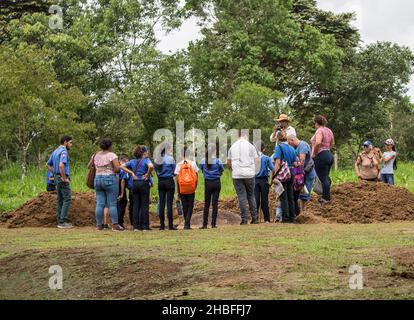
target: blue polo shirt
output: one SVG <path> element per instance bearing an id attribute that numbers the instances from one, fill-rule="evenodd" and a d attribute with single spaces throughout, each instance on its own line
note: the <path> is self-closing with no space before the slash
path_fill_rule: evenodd
<path id="1" fill-rule="evenodd" d="M 155 169 L 158 178 L 173 178 L 176 165 L 175 161 L 173 157 L 169 155 L 165 155 L 163 158 L 162 165 L 155 165 Z"/>
<path id="2" fill-rule="evenodd" d="M 200 162 L 200 167 L 204 175 L 205 180 L 209 180 L 210 181 L 220 179 L 221 176 L 224 171 L 224 167 L 220 159 L 215 158 L 215 160 L 214 164 L 211 164 L 211 168 L 209 169 L 206 163 L 206 159 L 202 159 L 201 164 Z"/>
<path id="3" fill-rule="evenodd" d="M 295 149 L 288 144 L 286 143 L 280 143 L 282 144 L 276 146 L 275 151 L 274 160 L 278 159 L 285 160 L 290 168 L 292 168 L 293 164 L 296 160 L 296 154 Z M 283 152 L 283 158 L 282 155 L 282 150 Z"/>
<path id="4" fill-rule="evenodd" d="M 269 172 L 275 171 L 274 170 L 274 166 L 270 157 L 265 155 L 261 153 L 260 156 L 261 163 L 260 170 L 256 176 L 256 178 L 268 178 L 269 176 Z"/>
<path id="5" fill-rule="evenodd" d="M 311 155 L 311 150 L 309 145 L 307 142 L 303 141 L 301 141 L 297 147 L 296 150 L 296 154 L 299 159 L 299 157 L 300 154 L 306 154 L 304 166 L 306 167 L 311 158 L 310 153 Z"/>
<path id="6" fill-rule="evenodd" d="M 65 172 L 66 176 L 70 176 L 70 164 L 69 155 L 67 150 L 65 146 L 60 146 L 54 151 L 47 162 L 47 165 L 52 166 L 53 166 L 55 175 L 60 173 L 59 170 L 59 164 L 62 163 L 64 164 Z"/>
<path id="7" fill-rule="evenodd" d="M 146 158 L 143 158 L 139 159 L 133 159 L 129 161 L 125 164 L 125 167 L 134 172 L 137 177 L 138 177 L 138 180 L 142 180 L 142 176 L 147 173 L 149 165 L 151 163 L 150 159 Z M 133 178 L 131 174 L 130 179 L 130 180 L 133 180 Z M 138 169 L 137 168 L 140 162 L 142 162 L 141 163 Z M 131 185 L 132 185 L 132 181 L 131 181 Z"/>

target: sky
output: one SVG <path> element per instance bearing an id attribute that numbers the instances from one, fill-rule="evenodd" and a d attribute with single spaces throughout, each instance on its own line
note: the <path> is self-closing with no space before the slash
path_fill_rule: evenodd
<path id="1" fill-rule="evenodd" d="M 414 10 L 414 1 L 410 0 L 318 0 L 318 7 L 322 9 L 332 11 L 337 13 L 346 12 L 356 12 L 357 18 L 354 24 L 360 31 L 362 40 L 366 45 L 377 41 L 390 41 L 402 45 L 409 46 L 414 52 L 414 20 L 412 17 Z M 158 34 L 161 40 L 158 46 L 160 50 L 166 53 L 175 51 L 186 48 L 189 42 L 201 38 L 195 17 L 183 22 L 182 28 L 167 35 L 160 33 Z M 408 94 L 414 103 L 414 77 L 412 77 Z"/>

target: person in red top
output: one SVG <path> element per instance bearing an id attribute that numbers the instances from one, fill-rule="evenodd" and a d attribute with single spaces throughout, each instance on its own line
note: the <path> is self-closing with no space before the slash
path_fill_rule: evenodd
<path id="1" fill-rule="evenodd" d="M 331 199 L 331 195 L 330 190 L 331 180 L 329 176 L 331 168 L 333 164 L 334 160 L 331 150 L 335 146 L 335 141 L 333 133 L 327 126 L 327 120 L 324 116 L 316 116 L 314 120 L 316 131 L 315 135 L 311 139 L 312 148 L 311 155 L 314 160 L 315 166 L 315 170 L 319 179 L 322 184 L 322 188 L 323 192 L 322 196 L 319 200 L 320 203 L 323 204 L 329 203 Z"/>

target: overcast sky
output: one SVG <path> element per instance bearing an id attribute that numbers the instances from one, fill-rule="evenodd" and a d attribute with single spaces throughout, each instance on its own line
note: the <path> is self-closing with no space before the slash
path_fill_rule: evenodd
<path id="1" fill-rule="evenodd" d="M 323 9 L 335 12 L 355 12 L 357 16 L 357 20 L 353 23 L 359 29 L 364 43 L 370 43 L 378 41 L 389 41 L 408 46 L 414 51 L 414 19 L 412 18 L 414 10 L 414 1 L 410 0 L 318 0 L 318 6 Z M 190 19 L 183 24 L 181 29 L 166 36 L 160 34 L 162 38 L 159 48 L 165 52 L 173 51 L 186 48 L 189 41 L 194 40 L 201 37 L 195 19 Z M 410 85 L 409 95 L 411 95 L 411 100 L 414 101 L 414 77 Z"/>

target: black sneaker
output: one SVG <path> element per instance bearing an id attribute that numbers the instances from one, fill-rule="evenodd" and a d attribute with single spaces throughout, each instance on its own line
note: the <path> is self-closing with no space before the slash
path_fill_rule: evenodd
<path id="1" fill-rule="evenodd" d="M 103 229 L 108 230 L 106 229 L 110 229 L 108 224 L 104 224 L 103 227 Z"/>
<path id="2" fill-rule="evenodd" d="M 212 229 L 216 229 L 218 227 L 216 225 L 212 225 L 211 227 Z"/>
<path id="3" fill-rule="evenodd" d="M 184 230 L 192 230 L 191 226 L 186 226 L 185 225 Z"/>
<path id="4" fill-rule="evenodd" d="M 165 226 L 160 226 L 159 229 L 160 231 L 164 231 L 165 230 Z"/>
<path id="5" fill-rule="evenodd" d="M 252 219 L 251 224 L 259 224 L 258 219 Z"/>
<path id="6" fill-rule="evenodd" d="M 239 224 L 242 225 L 248 225 L 248 222 L 247 221 L 243 221 Z"/>
<path id="7" fill-rule="evenodd" d="M 208 227 L 204 225 L 199 228 L 200 229 L 208 229 Z"/>
<path id="8" fill-rule="evenodd" d="M 177 227 L 173 226 L 171 226 L 167 229 L 175 231 L 176 230 L 178 230 Z"/>

